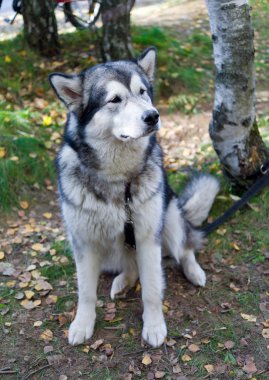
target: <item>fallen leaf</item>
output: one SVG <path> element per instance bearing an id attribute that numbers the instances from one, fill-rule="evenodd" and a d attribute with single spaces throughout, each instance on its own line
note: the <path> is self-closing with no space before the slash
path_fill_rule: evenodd
<path id="1" fill-rule="evenodd" d="M 194 353 L 200 350 L 199 346 L 196 345 L 196 344 L 192 344 L 188 346 L 188 350 L 192 352 L 193 353 Z"/>
<path id="2" fill-rule="evenodd" d="M 65 375 L 62 374 L 60 375 L 58 380 L 68 380 L 68 377 Z"/>
<path id="3" fill-rule="evenodd" d="M 45 346 L 44 348 L 44 352 L 45 354 L 51 352 L 53 352 L 54 349 L 53 346 L 47 345 L 49 346 Z"/>
<path id="4" fill-rule="evenodd" d="M 243 371 L 247 373 L 252 373 L 250 374 L 257 372 L 257 369 L 253 358 L 249 358 L 251 359 L 246 360 L 246 362 L 243 367 Z"/>
<path id="5" fill-rule="evenodd" d="M 47 305 L 56 304 L 58 299 L 58 296 L 56 295 L 49 295 L 46 299 L 46 303 Z"/>
<path id="6" fill-rule="evenodd" d="M 33 325 L 35 327 L 39 327 L 44 323 L 41 321 L 35 321 Z"/>
<path id="7" fill-rule="evenodd" d="M 257 317 L 253 315 L 243 314 L 245 313 L 240 313 L 240 314 L 243 319 L 248 321 L 249 322 L 256 322 L 257 318 Z"/>
<path id="8" fill-rule="evenodd" d="M 20 302 L 22 303 L 20 303 L 25 309 L 30 310 L 31 310 L 41 305 L 41 300 L 37 300 L 33 301 L 26 299 Z"/>
<path id="9" fill-rule="evenodd" d="M 90 346 L 90 347 L 95 350 L 96 350 L 104 343 L 104 339 L 100 339 L 96 341 Z"/>
<path id="10" fill-rule="evenodd" d="M 156 371 L 154 375 L 155 375 L 155 379 L 161 379 L 165 376 L 165 372 L 161 371 Z"/>
<path id="11" fill-rule="evenodd" d="M 53 332 L 51 330 L 47 329 L 40 334 L 40 339 L 44 340 L 45 341 L 51 341 L 53 338 Z"/>
<path id="12" fill-rule="evenodd" d="M 179 365 L 180 364 L 177 364 L 173 366 L 173 373 L 176 374 L 180 373 L 182 371 Z"/>
<path id="13" fill-rule="evenodd" d="M 91 346 L 87 345 L 83 347 L 85 348 L 82 349 L 83 352 L 88 353 L 90 349 L 90 347 Z"/>
<path id="14" fill-rule="evenodd" d="M 262 335 L 265 339 L 269 339 L 269 328 L 266 328 L 262 330 Z"/>
<path id="15" fill-rule="evenodd" d="M 240 291 L 240 288 L 236 286 L 232 281 L 229 286 L 233 291 L 238 292 Z"/>
<path id="16" fill-rule="evenodd" d="M 31 247 L 33 250 L 38 252 L 42 250 L 43 249 L 43 245 L 39 243 L 36 243 L 31 246 Z"/>
<path id="17" fill-rule="evenodd" d="M 4 259 L 5 257 L 5 253 L 2 251 L 0 251 L 0 260 Z"/>
<path id="18" fill-rule="evenodd" d="M 16 284 L 16 282 L 17 281 L 14 280 L 6 282 L 7 287 L 10 288 L 14 288 Z"/>
<path id="19" fill-rule="evenodd" d="M 28 290 L 24 292 L 25 296 L 28 300 L 32 299 L 35 294 L 33 291 L 29 290 Z"/>
<path id="20" fill-rule="evenodd" d="M 146 367 L 147 366 L 152 363 L 152 360 L 149 354 L 145 354 L 142 360 L 142 365 L 143 363 Z"/>
<path id="21" fill-rule="evenodd" d="M 47 360 L 50 365 L 55 365 L 60 366 L 58 365 L 62 364 L 65 359 L 64 355 L 60 354 L 55 354 L 57 355 L 51 355 L 47 357 Z"/>
<path id="22" fill-rule="evenodd" d="M 39 291 L 44 290 L 52 290 L 53 288 L 50 283 L 49 283 L 46 281 L 42 279 L 38 279 L 36 284 L 35 286 L 35 290 Z"/>
<path id="23" fill-rule="evenodd" d="M 6 156 L 6 149 L 4 147 L 0 147 L 0 159 Z"/>
<path id="24" fill-rule="evenodd" d="M 15 295 L 15 299 L 20 300 L 22 300 L 24 297 L 24 293 L 23 292 L 19 292 Z"/>
<path id="25" fill-rule="evenodd" d="M 269 319 L 265 320 L 267 321 L 262 322 L 263 326 L 267 328 L 269 328 Z"/>
<path id="26" fill-rule="evenodd" d="M 208 373 L 212 373 L 214 370 L 214 366 L 210 364 L 206 365 L 204 365 L 204 367 Z"/>
<path id="27" fill-rule="evenodd" d="M 26 201 L 20 201 L 19 203 L 22 209 L 28 209 L 29 207 L 29 203 Z"/>
<path id="28" fill-rule="evenodd" d="M 171 347 L 175 345 L 176 344 L 176 340 L 175 340 L 171 338 L 166 340 L 166 345 L 169 347 Z"/>
<path id="29" fill-rule="evenodd" d="M 43 216 L 47 219 L 51 219 L 52 217 L 52 213 L 51 213 L 45 212 L 47 213 L 43 213 Z"/>
<path id="30" fill-rule="evenodd" d="M 186 354 L 184 354 L 181 358 L 183 362 L 188 362 L 192 360 L 192 357 Z"/>
<path id="31" fill-rule="evenodd" d="M 46 115 L 44 116 L 43 117 L 43 126 L 50 126 L 52 124 L 52 120 L 51 116 Z"/>
<path id="32" fill-rule="evenodd" d="M 225 343 L 224 341 L 224 346 L 226 349 L 230 349 L 234 347 L 235 345 L 236 344 L 232 341 L 226 341 Z"/>

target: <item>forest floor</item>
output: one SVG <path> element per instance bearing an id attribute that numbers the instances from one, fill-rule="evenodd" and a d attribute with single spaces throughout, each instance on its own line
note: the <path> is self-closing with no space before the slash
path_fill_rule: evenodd
<path id="1" fill-rule="evenodd" d="M 0 196 L 1 202 L 0 237 L 0 379 L 18 379 L 77 380 L 82 379 L 111 380 L 161 379 L 180 380 L 209 379 L 240 379 L 265 380 L 269 378 L 269 240 L 268 235 L 269 195 L 266 191 L 254 198 L 244 210 L 210 236 L 204 250 L 199 253 L 199 261 L 207 274 L 206 288 L 197 288 L 186 281 L 179 267 L 164 268 L 166 285 L 163 306 L 168 328 L 168 337 L 165 345 L 155 350 L 141 341 L 142 319 L 141 289 L 139 282 L 124 299 L 113 302 L 108 298 L 113 276 L 102 274 L 98 289 L 97 318 L 94 335 L 86 344 L 76 347 L 69 346 L 67 341 L 68 327 L 75 314 L 77 298 L 75 268 L 62 224 L 58 204 L 53 159 L 60 143 L 65 111 L 54 98 L 46 79 L 50 71 L 76 72 L 99 61 L 95 44 L 97 36 L 93 36 L 89 47 L 89 36 L 82 31 L 62 35 L 62 55 L 51 60 L 38 57 L 25 46 L 21 37 L 1 42 L 0 76 Z M 214 80 L 210 33 L 203 1 L 170 1 L 134 9 L 133 42 L 137 52 L 150 45 L 157 45 L 159 58 L 156 91 L 157 104 L 162 116 L 162 127 L 159 137 L 165 153 L 165 162 L 171 186 L 179 192 L 191 171 L 200 170 L 217 176 L 223 186 L 210 216 L 209 222 L 230 206 L 236 197 L 223 176 L 207 132 L 212 108 Z M 262 2 L 252 5 L 256 34 L 257 108 L 261 133 L 265 142 L 269 144 L 268 73 L 268 6 Z M 171 16 L 180 13 L 180 22 L 173 24 Z"/>

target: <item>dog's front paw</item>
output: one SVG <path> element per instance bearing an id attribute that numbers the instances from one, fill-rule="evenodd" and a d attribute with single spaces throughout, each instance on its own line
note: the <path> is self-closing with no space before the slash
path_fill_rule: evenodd
<path id="1" fill-rule="evenodd" d="M 68 336 L 69 344 L 74 345 L 78 345 L 83 343 L 87 340 L 90 339 L 93 333 L 94 325 L 94 318 L 92 321 L 89 317 L 87 318 L 83 317 L 85 318 L 79 317 L 77 316 L 73 322 L 71 324 L 69 329 Z"/>
<path id="2" fill-rule="evenodd" d="M 164 320 L 157 324 L 144 324 L 142 335 L 143 339 L 152 346 L 154 347 L 158 347 L 162 345 L 167 335 L 167 330 L 166 325 Z"/>

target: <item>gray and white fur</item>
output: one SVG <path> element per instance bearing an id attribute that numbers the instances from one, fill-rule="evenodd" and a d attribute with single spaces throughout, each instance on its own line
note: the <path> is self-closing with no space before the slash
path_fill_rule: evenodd
<path id="1" fill-rule="evenodd" d="M 142 287 L 142 297 L 144 306 L 142 335 L 144 340 L 154 347 L 160 346 L 168 333 L 162 310 L 162 299 L 164 284 L 162 270 L 162 254 L 168 254 L 181 264 L 184 272 L 189 281 L 196 285 L 205 286 L 206 275 L 196 260 L 194 251 L 200 248 L 203 239 L 202 232 L 197 229 L 206 218 L 219 188 L 217 180 L 207 175 L 199 175 L 190 182 L 182 196 L 178 197 L 169 187 L 163 165 L 162 151 L 156 140 L 156 133 L 160 126 L 159 114 L 152 103 L 156 56 L 155 48 L 149 48 L 135 61 L 121 61 L 101 64 L 84 71 L 78 75 L 64 75 L 56 72 L 50 76 L 50 82 L 58 97 L 66 106 L 69 112 L 62 145 L 57 158 L 60 196 L 63 216 L 76 263 L 78 282 L 78 307 L 76 316 L 69 329 L 69 342 L 73 345 L 81 344 L 92 336 L 96 317 L 97 284 L 99 275 L 102 270 L 108 270 L 118 274 L 113 281 L 110 295 L 112 299 L 122 295 L 126 289 L 133 286 L 139 277 Z M 135 232 L 136 250 L 129 250 L 124 243 L 124 225 L 127 219 L 125 204 L 126 184 L 130 184 L 131 200 L 129 204 Z"/>

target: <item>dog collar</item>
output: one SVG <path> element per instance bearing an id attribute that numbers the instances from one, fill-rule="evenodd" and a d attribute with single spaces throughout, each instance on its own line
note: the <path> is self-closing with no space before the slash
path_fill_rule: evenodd
<path id="1" fill-rule="evenodd" d="M 131 186 L 131 182 L 126 183 L 125 192 L 125 209 L 127 217 L 127 219 L 124 225 L 125 246 L 130 249 L 136 249 L 136 243 L 134 229 L 134 224 L 132 218 L 132 212 L 130 206 L 131 201 L 132 203 Z"/>

